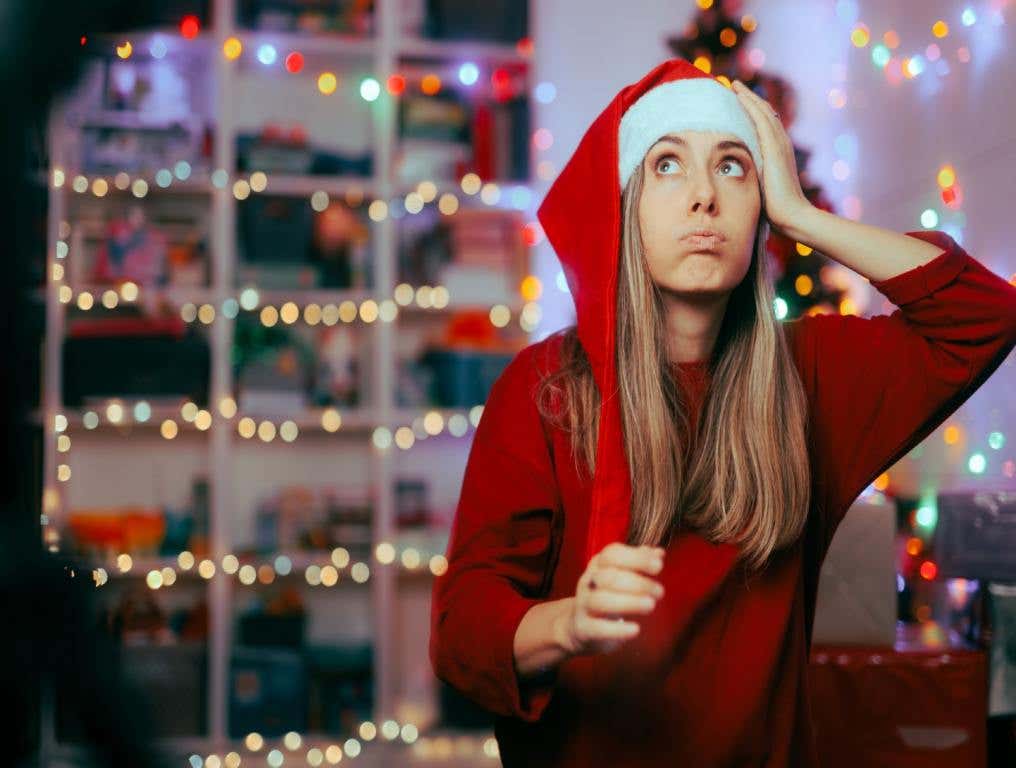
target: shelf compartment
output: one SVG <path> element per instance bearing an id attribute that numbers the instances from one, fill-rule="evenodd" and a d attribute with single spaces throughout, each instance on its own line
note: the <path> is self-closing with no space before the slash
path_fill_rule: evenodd
<path id="1" fill-rule="evenodd" d="M 185 323 L 179 316 L 163 318 L 123 317 L 90 317 L 68 320 L 68 337 L 64 340 L 62 349 L 63 401 L 67 408 L 81 408 L 90 400 L 106 400 L 112 397 L 189 399 L 202 408 L 207 404 L 211 357 L 210 345 L 204 333 Z"/>
<path id="2" fill-rule="evenodd" d="M 238 259 L 235 280 L 242 285 L 254 285 L 274 291 L 294 290 L 372 291 L 374 264 L 376 260 L 376 245 L 365 202 L 348 203 L 344 200 L 315 195 L 311 199 L 264 193 L 241 202 L 237 209 Z"/>
<path id="3" fill-rule="evenodd" d="M 210 430 L 198 428 L 203 421 L 188 420 L 181 414 L 181 405 L 153 403 L 143 398 L 110 398 L 101 404 L 97 403 L 88 406 L 60 409 L 59 413 L 66 418 L 66 432 L 71 433 L 117 434 L 128 438 L 136 429 L 142 432 L 161 431 L 163 422 L 168 420 L 176 423 L 176 430 L 172 434 L 174 438 L 183 435 L 202 436 Z M 50 421 L 39 408 L 32 415 L 33 423 L 40 424 Z M 110 405 L 118 405 L 120 409 L 109 412 Z M 148 418 L 138 418 L 138 406 L 141 414 L 146 414 Z M 217 416 L 212 415 L 213 422 Z"/>

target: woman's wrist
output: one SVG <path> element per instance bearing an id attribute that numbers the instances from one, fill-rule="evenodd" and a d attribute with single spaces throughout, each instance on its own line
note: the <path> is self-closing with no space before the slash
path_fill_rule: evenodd
<path id="1" fill-rule="evenodd" d="M 559 610 L 554 619 L 552 627 L 552 634 L 556 647 L 564 659 L 575 655 L 574 643 L 571 635 L 572 617 L 572 612 L 574 608 L 575 597 L 570 597 L 559 600 Z"/>
<path id="2" fill-rule="evenodd" d="M 521 676 L 528 678 L 547 673 L 574 654 L 569 629 L 573 598 L 565 598 L 536 604 L 531 607 L 520 623 L 516 633 L 514 644 L 516 668 Z"/>

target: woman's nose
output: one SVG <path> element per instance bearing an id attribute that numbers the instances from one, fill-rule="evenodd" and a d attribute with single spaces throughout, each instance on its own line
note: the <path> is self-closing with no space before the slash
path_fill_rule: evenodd
<path id="1" fill-rule="evenodd" d="M 691 212 L 699 212 L 703 210 L 712 211 L 716 208 L 716 191 L 714 186 L 709 180 L 698 180 L 693 183 L 693 187 L 691 193 Z"/>

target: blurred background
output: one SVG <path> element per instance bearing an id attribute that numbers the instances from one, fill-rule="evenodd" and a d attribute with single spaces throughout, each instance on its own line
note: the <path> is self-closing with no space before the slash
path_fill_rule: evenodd
<path id="1" fill-rule="evenodd" d="M 812 203 L 842 216 L 901 231 L 943 229 L 987 267 L 1016 283 L 1011 226 L 1016 137 L 1014 8 L 1010 1 L 940 2 L 641 0 L 627 6 L 596 0 L 181 0 L 129 7 L 106 3 L 94 20 L 82 8 L 46 22 L 63 31 L 28 52 L 38 60 L 56 48 L 76 69 L 28 133 L 28 171 L 18 193 L 31 212 L 20 220 L 28 298 L 16 321 L 27 352 L 12 365 L 30 396 L 28 453 L 19 457 L 27 495 L 15 523 L 66 578 L 87 585 L 87 613 L 72 627 L 101 633 L 104 664 L 145 702 L 145 730 L 172 765 L 234 768 L 240 764 L 499 765 L 490 717 L 434 677 L 427 654 L 431 578 L 440 572 L 469 446 L 491 384 L 519 349 L 574 321 L 574 305 L 534 211 L 590 123 L 617 92 L 667 57 L 680 56 L 721 77 L 742 79 L 775 106 L 795 144 L 802 186 Z M 1016 765 L 1016 411 L 1013 356 L 947 423 L 864 492 L 837 537 L 823 576 L 812 663 L 816 726 L 830 765 L 864 765 L 876 753 L 913 766 Z M 767 246 L 781 320 L 822 312 L 871 315 L 896 309 L 861 277 L 807 247 L 774 234 Z M 72 666 L 36 678 L 25 748 L 40 765 L 76 765 L 95 736 Z"/>

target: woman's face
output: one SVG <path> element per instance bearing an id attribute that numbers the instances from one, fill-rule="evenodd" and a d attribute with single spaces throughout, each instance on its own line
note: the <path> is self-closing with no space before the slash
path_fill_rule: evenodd
<path id="1" fill-rule="evenodd" d="M 662 289 L 677 293 L 728 293 L 742 281 L 750 266 L 761 203 L 759 180 L 750 153 L 733 134 L 686 130 L 663 138 L 650 148 L 643 161 L 644 182 L 638 208 L 641 237 L 652 279 Z M 718 234 L 710 237 L 695 237 L 688 234 L 698 229 L 711 230 Z"/>

